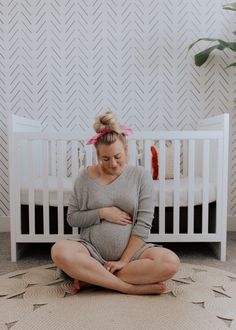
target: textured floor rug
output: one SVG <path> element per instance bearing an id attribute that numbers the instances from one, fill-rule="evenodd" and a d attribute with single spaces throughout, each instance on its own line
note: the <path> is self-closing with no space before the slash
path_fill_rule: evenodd
<path id="1" fill-rule="evenodd" d="M 92 287 L 82 290 L 77 295 L 71 296 L 71 290 L 72 284 L 57 277 L 57 273 L 53 264 L 10 273 L 0 277 L 0 329 L 24 330 L 49 329 L 66 330 L 64 329 L 98 330 L 102 329 L 127 330 L 133 329 L 138 330 L 155 329 L 162 330 L 220 329 L 236 329 L 236 274 L 231 273 L 210 267 L 188 264 L 182 264 L 180 269 L 173 279 L 166 282 L 168 288 L 165 294 L 159 295 L 135 296 L 122 294 L 103 289 Z"/>

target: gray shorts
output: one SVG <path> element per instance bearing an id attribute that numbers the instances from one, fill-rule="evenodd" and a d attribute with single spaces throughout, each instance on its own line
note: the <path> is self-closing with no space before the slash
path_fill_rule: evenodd
<path id="1" fill-rule="evenodd" d="M 82 244 L 86 247 L 89 252 L 91 256 L 103 265 L 109 260 L 105 260 L 97 250 L 92 244 L 82 239 L 69 239 L 75 241 L 76 241 Z M 149 243 L 144 242 L 142 246 L 136 251 L 130 260 L 130 262 L 136 260 L 138 260 L 143 252 L 147 249 L 153 247 L 157 247 L 157 246 L 161 247 L 160 245 Z M 58 276 L 67 280 L 71 279 L 65 272 L 58 268 L 57 271 Z"/>

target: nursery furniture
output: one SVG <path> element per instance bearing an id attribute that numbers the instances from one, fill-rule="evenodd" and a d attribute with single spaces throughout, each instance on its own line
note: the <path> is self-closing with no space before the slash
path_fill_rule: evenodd
<path id="1" fill-rule="evenodd" d="M 150 147 L 155 145 L 158 153 L 159 179 L 154 181 L 156 204 L 152 229 L 148 241 L 160 243 L 171 242 L 210 242 L 222 262 L 226 257 L 227 203 L 228 144 L 229 130 L 229 114 L 223 114 L 202 120 L 196 130 L 172 131 L 136 131 L 128 138 L 129 150 L 129 163 L 144 166 L 147 170 L 152 171 L 152 165 Z M 49 242 L 54 242 L 61 239 L 78 237 L 79 233 L 78 229 L 69 227 L 66 221 L 66 214 L 69 196 L 79 169 L 92 164 L 97 160 L 94 146 L 84 144 L 92 136 L 94 132 L 67 132 L 57 133 L 43 132 L 40 122 L 11 114 L 9 118 L 9 167 L 10 191 L 11 245 L 11 257 L 13 262 L 17 259 L 22 243 Z"/>

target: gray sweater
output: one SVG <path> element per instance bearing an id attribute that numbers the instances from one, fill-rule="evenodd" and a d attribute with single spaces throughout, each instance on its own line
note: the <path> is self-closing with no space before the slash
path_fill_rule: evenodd
<path id="1" fill-rule="evenodd" d="M 90 177 L 86 169 L 80 170 L 79 174 L 74 185 L 74 190 L 69 203 L 67 220 L 70 225 L 76 227 L 80 227 L 80 238 L 91 244 L 101 254 L 104 259 L 111 260 L 119 259 L 127 245 L 131 235 L 137 236 L 141 238 L 145 241 L 149 234 L 153 218 L 154 207 L 153 188 L 153 183 L 150 173 L 140 166 L 131 166 L 127 165 L 122 172 L 120 176 L 111 183 L 107 185 L 100 184 Z M 123 225 L 115 224 L 108 221 L 100 221 L 99 214 L 99 208 L 109 207 L 114 206 L 123 210 L 133 216 L 133 224 Z"/>

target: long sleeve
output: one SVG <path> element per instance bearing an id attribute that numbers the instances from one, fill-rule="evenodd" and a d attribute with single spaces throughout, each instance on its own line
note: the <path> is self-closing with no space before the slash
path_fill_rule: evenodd
<path id="1" fill-rule="evenodd" d="M 152 182 L 151 176 L 141 167 L 127 165 L 119 176 L 111 184 L 100 184 L 90 177 L 86 169 L 82 169 L 79 173 L 75 183 L 68 210 L 68 223 L 72 226 L 80 227 L 80 239 L 93 246 L 91 251 L 96 249 L 103 259 L 101 260 L 119 260 L 127 246 L 127 250 L 124 255 L 124 259 L 129 259 L 142 243 L 149 235 L 154 209 Z M 99 216 L 99 208 L 116 207 L 131 215 L 134 223 L 123 226 L 109 221 L 100 221 Z"/>
<path id="2" fill-rule="evenodd" d="M 82 182 L 80 184 L 80 177 L 78 177 L 75 182 L 74 186 L 74 190 L 72 194 L 71 195 L 68 208 L 67 219 L 68 224 L 73 227 L 85 228 L 99 223 L 100 222 L 99 213 L 99 209 L 95 209 L 87 210 L 81 207 L 83 203 L 82 199 L 83 193 L 83 189 L 78 188 L 80 187 Z M 83 197 L 86 198 L 86 196 Z"/>
<path id="3" fill-rule="evenodd" d="M 141 237 L 144 241 L 148 238 L 150 231 L 153 219 L 154 209 L 154 199 L 153 182 L 150 173 L 146 171 L 144 171 L 142 177 L 141 176 L 140 188 L 138 198 L 138 202 L 135 222 L 131 235 Z"/>

